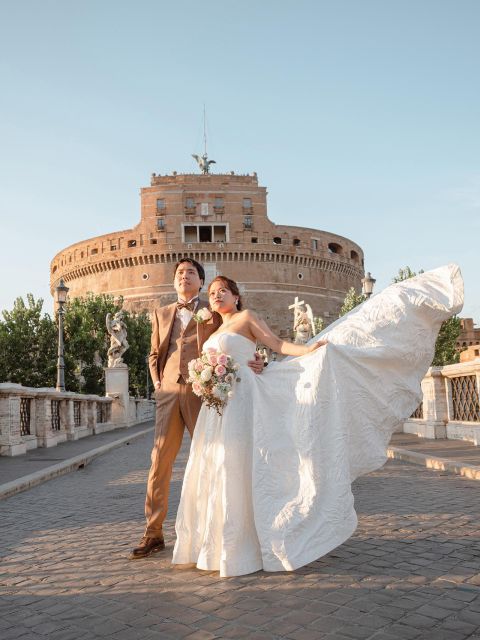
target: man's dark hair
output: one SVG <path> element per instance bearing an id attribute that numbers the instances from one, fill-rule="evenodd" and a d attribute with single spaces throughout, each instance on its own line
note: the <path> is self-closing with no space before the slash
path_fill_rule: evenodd
<path id="1" fill-rule="evenodd" d="M 174 270 L 174 276 L 178 268 L 181 264 L 185 263 L 189 263 L 196 268 L 198 274 L 200 279 L 202 280 L 202 284 L 206 283 L 205 282 L 205 272 L 203 266 L 198 262 L 192 258 L 187 257 L 179 260 L 176 264 Z"/>

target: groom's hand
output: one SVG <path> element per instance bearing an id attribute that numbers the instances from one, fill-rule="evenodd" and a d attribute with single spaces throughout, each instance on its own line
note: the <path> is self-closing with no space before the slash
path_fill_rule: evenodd
<path id="1" fill-rule="evenodd" d="M 255 352 L 255 359 L 253 360 L 248 361 L 248 365 L 254 372 L 254 373 L 258 374 L 262 373 L 263 370 L 265 365 L 262 356 L 257 352 Z"/>

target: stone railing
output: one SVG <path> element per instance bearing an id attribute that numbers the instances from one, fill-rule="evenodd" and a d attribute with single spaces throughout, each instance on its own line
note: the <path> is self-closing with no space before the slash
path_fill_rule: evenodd
<path id="1" fill-rule="evenodd" d="M 431 367 L 422 382 L 423 400 L 416 412 L 404 423 L 403 431 L 423 437 L 457 439 L 468 441 L 480 446 L 480 358 L 473 361 L 440 367 Z"/>
<path id="2" fill-rule="evenodd" d="M 154 402 L 149 400 L 140 400 L 128 399 L 128 419 L 122 410 L 118 411 L 116 406 L 119 401 L 114 397 L 105 397 L 64 392 L 58 392 L 52 388 L 29 388 L 15 383 L 0 383 L 0 455 L 10 456 L 23 454 L 29 449 L 54 446 L 62 442 L 100 433 L 152 419 L 154 414 Z"/>

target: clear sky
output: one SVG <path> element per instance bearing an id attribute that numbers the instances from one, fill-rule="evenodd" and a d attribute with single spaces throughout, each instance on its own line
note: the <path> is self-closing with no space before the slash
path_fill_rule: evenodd
<path id="1" fill-rule="evenodd" d="M 0 309 L 11 308 L 16 297 L 30 292 L 45 299 L 50 311 L 49 263 L 57 251 L 79 240 L 132 226 L 139 221 L 139 188 L 148 185 L 151 173 L 197 171 L 190 153 L 202 153 L 203 107 L 206 103 L 209 156 L 217 161 L 215 172 L 256 172 L 269 193 L 269 217 L 276 223 L 310 226 L 348 236 L 365 250 L 365 266 L 377 280 L 377 289 L 386 286 L 401 266 L 429 269 L 454 260 L 461 265 L 466 285 L 466 302 L 463 314 L 480 322 L 479 242 L 480 238 L 480 36 L 480 2 L 476 0 L 253 0 L 231 1 L 149 0 L 0 0 L 0 275 Z"/>

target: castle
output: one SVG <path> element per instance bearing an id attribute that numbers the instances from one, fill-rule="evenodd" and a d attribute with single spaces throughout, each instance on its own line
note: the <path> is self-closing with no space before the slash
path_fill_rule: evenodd
<path id="1" fill-rule="evenodd" d="M 176 299 L 173 283 L 173 267 L 181 257 L 191 257 L 205 265 L 206 285 L 217 275 L 224 274 L 238 282 L 246 306 L 256 310 L 279 336 L 290 338 L 293 316 L 289 306 L 297 295 L 312 307 L 315 316 L 323 318 L 325 326 L 336 319 L 348 288 L 353 286 L 358 292 L 364 272 L 363 250 L 350 239 L 325 231 L 297 226 L 273 224 L 267 216 L 267 189 L 259 185 L 257 175 L 212 174 L 207 171 L 199 174 L 152 175 L 150 185 L 141 189 L 141 221 L 130 230 L 117 231 L 76 243 L 60 251 L 52 260 L 50 271 L 50 288 L 52 293 L 62 277 L 69 290 L 69 295 L 75 297 L 83 296 L 88 292 L 105 293 L 123 297 L 125 308 L 138 311 L 169 303 Z"/>

